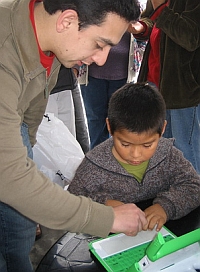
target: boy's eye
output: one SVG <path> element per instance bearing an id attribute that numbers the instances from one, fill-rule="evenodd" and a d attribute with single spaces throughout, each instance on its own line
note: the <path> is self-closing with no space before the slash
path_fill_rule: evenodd
<path id="1" fill-rule="evenodd" d="M 144 146 L 145 148 L 149 148 L 153 145 L 151 144 L 145 144 Z"/>
<path id="2" fill-rule="evenodd" d="M 121 143 L 122 146 L 127 147 L 130 145 L 126 143 Z"/>

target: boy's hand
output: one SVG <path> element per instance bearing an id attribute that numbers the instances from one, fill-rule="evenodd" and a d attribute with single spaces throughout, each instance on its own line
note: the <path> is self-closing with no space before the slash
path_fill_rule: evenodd
<path id="1" fill-rule="evenodd" d="M 166 222 L 167 220 L 167 216 L 163 208 L 159 204 L 155 204 L 153 205 L 144 210 L 148 222 L 147 226 L 144 226 L 146 227 L 142 229 L 144 230 L 148 230 L 147 229 L 153 230 L 157 224 L 156 231 L 159 231 Z"/>

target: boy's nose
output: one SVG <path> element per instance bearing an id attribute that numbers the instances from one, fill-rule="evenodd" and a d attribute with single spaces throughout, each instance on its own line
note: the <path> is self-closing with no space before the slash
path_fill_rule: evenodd
<path id="1" fill-rule="evenodd" d="M 139 158 L 141 155 L 141 151 L 139 147 L 132 147 L 130 153 L 131 157 L 134 158 Z"/>

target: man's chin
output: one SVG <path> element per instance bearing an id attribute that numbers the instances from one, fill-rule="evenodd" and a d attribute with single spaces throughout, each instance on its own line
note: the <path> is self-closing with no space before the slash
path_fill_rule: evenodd
<path id="1" fill-rule="evenodd" d="M 68 62 L 60 60 L 59 60 L 61 64 L 67 68 L 71 68 L 76 65 L 77 65 L 77 62 L 73 61 L 75 62 Z"/>

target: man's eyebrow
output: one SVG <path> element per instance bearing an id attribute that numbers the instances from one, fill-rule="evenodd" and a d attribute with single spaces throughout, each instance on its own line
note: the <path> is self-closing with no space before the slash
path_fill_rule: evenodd
<path id="1" fill-rule="evenodd" d="M 110 39 L 102 38 L 104 37 L 99 37 L 99 40 L 108 45 L 112 47 L 116 45 L 117 44 L 114 44 Z"/>

